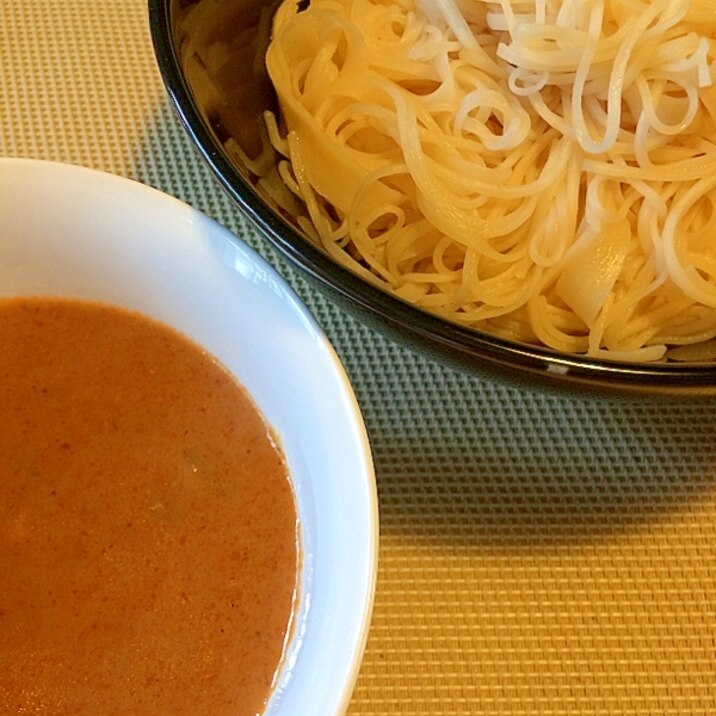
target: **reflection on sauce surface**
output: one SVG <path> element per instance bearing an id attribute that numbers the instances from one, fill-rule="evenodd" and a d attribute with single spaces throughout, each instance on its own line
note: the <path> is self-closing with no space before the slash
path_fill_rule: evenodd
<path id="1" fill-rule="evenodd" d="M 253 402 L 228 373 L 194 345 L 163 326 L 120 309 L 79 302 L 21 299 L 0 301 L 0 634 L 0 713 L 252 715 L 262 710 L 281 656 L 293 606 L 298 561 L 296 512 L 285 464 Z"/>

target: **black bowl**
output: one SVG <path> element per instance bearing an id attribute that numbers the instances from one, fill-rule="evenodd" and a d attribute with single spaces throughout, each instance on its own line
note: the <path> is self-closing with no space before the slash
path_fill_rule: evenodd
<path id="1" fill-rule="evenodd" d="M 409 304 L 371 284 L 335 262 L 300 230 L 293 217 L 281 211 L 259 185 L 256 176 L 237 153 L 227 149 L 227 139 L 237 142 L 249 156 L 256 151 L 264 109 L 276 109 L 276 99 L 261 59 L 267 37 L 266 20 L 272 14 L 272 3 L 261 0 L 148 0 L 151 33 L 158 65 L 172 103 L 184 127 L 225 190 L 283 256 L 315 284 L 353 314 L 393 338 L 454 367 L 524 385 L 576 389 L 603 395 L 642 393 L 691 395 L 716 394 L 716 365 L 669 362 L 642 364 L 607 361 L 556 352 L 547 348 L 514 342 L 450 323 Z M 211 75 L 202 57 L 204 49 L 219 39 L 232 48 L 232 55 L 219 71 Z"/>

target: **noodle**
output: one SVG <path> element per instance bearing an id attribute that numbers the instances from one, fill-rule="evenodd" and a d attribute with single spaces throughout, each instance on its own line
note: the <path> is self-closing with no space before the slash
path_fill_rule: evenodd
<path id="1" fill-rule="evenodd" d="M 716 89 L 713 83 L 716 54 L 716 11 L 708 0 L 312 0 L 306 10 L 287 0 L 277 10 L 265 63 L 280 102 L 281 122 L 267 116 L 270 139 L 283 158 L 278 174 L 305 206 L 312 236 L 336 259 L 406 300 L 458 323 L 516 340 L 543 344 L 557 350 L 634 361 L 662 359 L 670 346 L 704 342 L 716 337 Z"/>

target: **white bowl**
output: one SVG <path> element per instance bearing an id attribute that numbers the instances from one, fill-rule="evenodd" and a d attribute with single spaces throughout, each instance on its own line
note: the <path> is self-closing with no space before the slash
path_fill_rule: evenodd
<path id="1" fill-rule="evenodd" d="M 261 257 L 212 220 L 179 201 L 136 182 L 84 168 L 34 160 L 0 159 L 0 296 L 39 295 L 68 296 L 102 301 L 136 310 L 177 328 L 217 357 L 248 390 L 281 440 L 293 484 L 301 526 L 303 565 L 294 634 L 267 715 L 338 714 L 345 712 L 353 689 L 368 632 L 377 567 L 378 513 L 374 474 L 368 440 L 356 400 L 338 357 L 313 318 L 285 282 Z"/>

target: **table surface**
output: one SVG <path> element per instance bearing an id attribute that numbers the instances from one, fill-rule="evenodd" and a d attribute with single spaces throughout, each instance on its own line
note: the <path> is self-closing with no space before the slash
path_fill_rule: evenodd
<path id="1" fill-rule="evenodd" d="M 498 714 L 554 716 L 561 714 L 716 714 L 716 405 L 714 401 L 586 400 L 519 390 L 454 372 L 393 344 L 346 315 L 305 284 L 266 245 L 213 180 L 173 115 L 153 58 L 144 0 L 0 0 L 0 155 L 32 157 L 86 165 L 139 180 L 181 198 L 227 226 L 266 256 L 302 295 L 342 357 L 363 411 L 374 452 L 381 511 L 380 565 L 372 630 L 349 714 Z"/>

